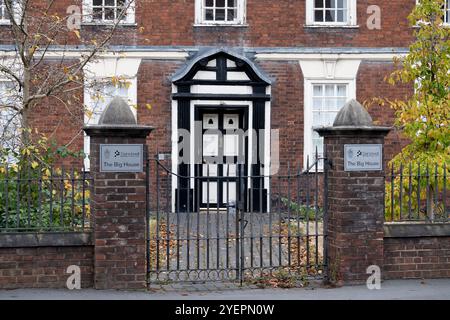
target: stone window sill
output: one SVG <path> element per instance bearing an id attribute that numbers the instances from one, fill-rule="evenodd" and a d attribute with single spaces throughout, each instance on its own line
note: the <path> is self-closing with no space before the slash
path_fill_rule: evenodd
<path id="1" fill-rule="evenodd" d="M 248 24 L 228 24 L 214 23 L 216 24 L 211 23 L 205 24 L 201 23 L 197 23 L 192 26 L 194 27 L 224 27 L 241 28 L 245 28 L 249 26 Z"/>
<path id="2" fill-rule="evenodd" d="M 313 24 L 315 25 L 304 25 L 303 27 L 306 29 L 358 29 L 361 27 L 358 25 L 332 25 L 334 24 L 327 25 L 323 24 L 317 25 Z"/>
<path id="3" fill-rule="evenodd" d="M 82 26 L 113 26 L 115 25 L 113 23 L 105 22 L 98 21 L 100 22 L 84 22 L 83 21 Z M 120 23 L 119 22 L 118 27 L 137 27 L 137 23 Z"/>

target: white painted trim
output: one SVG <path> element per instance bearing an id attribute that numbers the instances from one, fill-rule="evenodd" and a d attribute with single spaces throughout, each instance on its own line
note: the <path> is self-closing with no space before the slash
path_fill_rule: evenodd
<path id="1" fill-rule="evenodd" d="M 355 59 L 359 60 L 380 61 L 391 61 L 396 57 L 406 57 L 406 53 L 401 54 L 387 53 L 338 53 L 334 54 L 312 53 L 257 53 L 255 56 L 256 60 L 263 61 L 284 61 L 307 60 L 330 59 L 343 59 L 350 60 Z M 185 60 L 189 57 L 189 53 L 185 51 L 152 51 L 148 52 L 135 50 L 129 51 L 120 51 L 110 52 L 103 54 L 99 54 L 97 58 L 139 58 L 151 60 Z M 50 51 L 46 53 L 46 58 L 50 59 L 53 58 L 57 59 L 63 56 L 67 58 L 78 58 L 90 52 L 86 51 L 62 51 Z M 0 51 L 0 56 L 14 56 L 18 55 L 15 51 L 10 50 L 6 51 Z"/>
<path id="2" fill-rule="evenodd" d="M 268 196 L 267 199 L 267 209 L 271 208 L 270 207 L 270 198 L 271 200 L 270 194 L 271 190 L 270 189 L 270 179 L 269 177 L 271 173 L 271 163 L 272 159 L 271 156 L 272 152 L 271 147 L 271 106 L 271 102 L 266 100 L 265 105 L 265 139 L 264 170 L 264 176 L 266 176 L 264 179 L 264 186 L 267 191 Z M 266 95 L 271 95 L 271 88 L 269 85 L 266 90 Z M 279 156 L 276 157 L 279 158 Z"/>
<path id="3" fill-rule="evenodd" d="M 301 60 L 299 61 L 302 71 L 304 78 L 309 79 L 319 79 L 317 80 L 326 79 L 335 80 L 342 79 L 355 79 L 361 62 L 361 60 L 333 59 L 322 59 L 320 60 Z"/>
<path id="4" fill-rule="evenodd" d="M 350 53 L 342 54 L 332 54 L 310 53 L 261 53 L 261 54 L 255 54 L 256 60 L 263 61 L 285 61 L 308 60 L 319 60 L 323 59 L 328 60 L 334 59 L 339 60 L 358 60 L 381 61 L 387 61 L 392 62 L 395 57 L 405 57 L 407 54 L 375 53 L 362 53 L 348 54 Z"/>
<path id="5" fill-rule="evenodd" d="M 176 194 L 175 193 L 175 189 L 176 188 L 172 187 L 177 185 L 178 163 L 178 100 L 172 100 L 171 109 L 171 127 L 172 131 L 171 142 L 171 169 L 174 174 L 172 175 L 171 184 L 172 188 L 171 189 L 171 199 L 175 199 Z M 172 84 L 172 93 L 177 93 L 177 86 Z M 175 202 L 176 201 L 172 200 L 172 212 L 175 212 Z"/>
<path id="6" fill-rule="evenodd" d="M 110 52 L 102 54 L 100 53 L 95 57 L 99 59 L 116 58 L 126 58 L 135 59 L 137 58 L 155 60 L 186 60 L 190 55 L 186 52 L 157 51 L 148 52 L 126 51 L 118 51 L 116 52 Z M 57 59 L 62 57 L 69 58 L 80 58 L 84 55 L 88 54 L 88 51 L 49 51 L 45 53 L 46 60 L 53 58 Z M 0 51 L 0 56 L 15 56 L 18 54 L 14 51 Z"/>
<path id="7" fill-rule="evenodd" d="M 252 94 L 252 87 L 250 86 L 228 86 L 224 85 L 216 86 L 198 85 L 194 85 L 192 86 L 191 87 L 191 93 L 199 94 L 201 93 L 205 94 L 214 93 L 225 93 L 230 95 L 239 94 Z"/>

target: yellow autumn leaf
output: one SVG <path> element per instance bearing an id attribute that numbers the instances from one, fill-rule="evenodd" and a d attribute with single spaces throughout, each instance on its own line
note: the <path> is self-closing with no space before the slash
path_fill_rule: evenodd
<path id="1" fill-rule="evenodd" d="M 31 163 L 31 167 L 34 169 L 35 169 L 39 166 L 38 162 L 34 161 Z"/>
<path id="2" fill-rule="evenodd" d="M 73 31 L 77 37 L 78 38 L 80 39 L 81 38 L 80 33 L 79 31 L 75 29 L 74 31 L 73 29 Z"/>
<path id="3" fill-rule="evenodd" d="M 146 107 L 149 111 L 150 110 L 152 109 L 152 105 L 148 103 L 147 102 Z"/>

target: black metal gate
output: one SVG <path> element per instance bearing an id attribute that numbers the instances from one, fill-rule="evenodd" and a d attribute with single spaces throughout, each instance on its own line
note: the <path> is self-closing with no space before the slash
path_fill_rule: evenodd
<path id="1" fill-rule="evenodd" d="M 288 166 L 275 175 L 247 175 L 243 164 L 237 165 L 236 176 L 215 176 L 213 181 L 223 183 L 225 187 L 220 189 L 211 184 L 209 176 L 181 176 L 174 173 L 161 161 L 153 159 L 148 161 L 147 168 L 148 185 L 147 192 L 148 213 L 147 218 L 147 262 L 148 284 L 176 282 L 235 281 L 240 282 L 282 274 L 311 278 L 322 278 L 326 273 L 326 262 L 323 257 L 326 256 L 326 192 L 327 166 L 322 170 L 320 164 L 323 160 L 318 160 L 304 170 Z M 226 193 L 226 207 L 218 201 L 224 194 L 213 196 L 218 191 Z M 180 205 L 184 198 L 185 204 Z M 235 192 L 229 191 L 235 187 Z"/>

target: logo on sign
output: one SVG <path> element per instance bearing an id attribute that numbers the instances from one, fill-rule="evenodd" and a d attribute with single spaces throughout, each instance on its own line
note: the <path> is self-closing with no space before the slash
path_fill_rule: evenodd
<path id="1" fill-rule="evenodd" d="M 107 149 L 104 154 L 105 159 L 108 159 L 109 160 L 111 156 L 111 154 L 109 150 Z"/>

